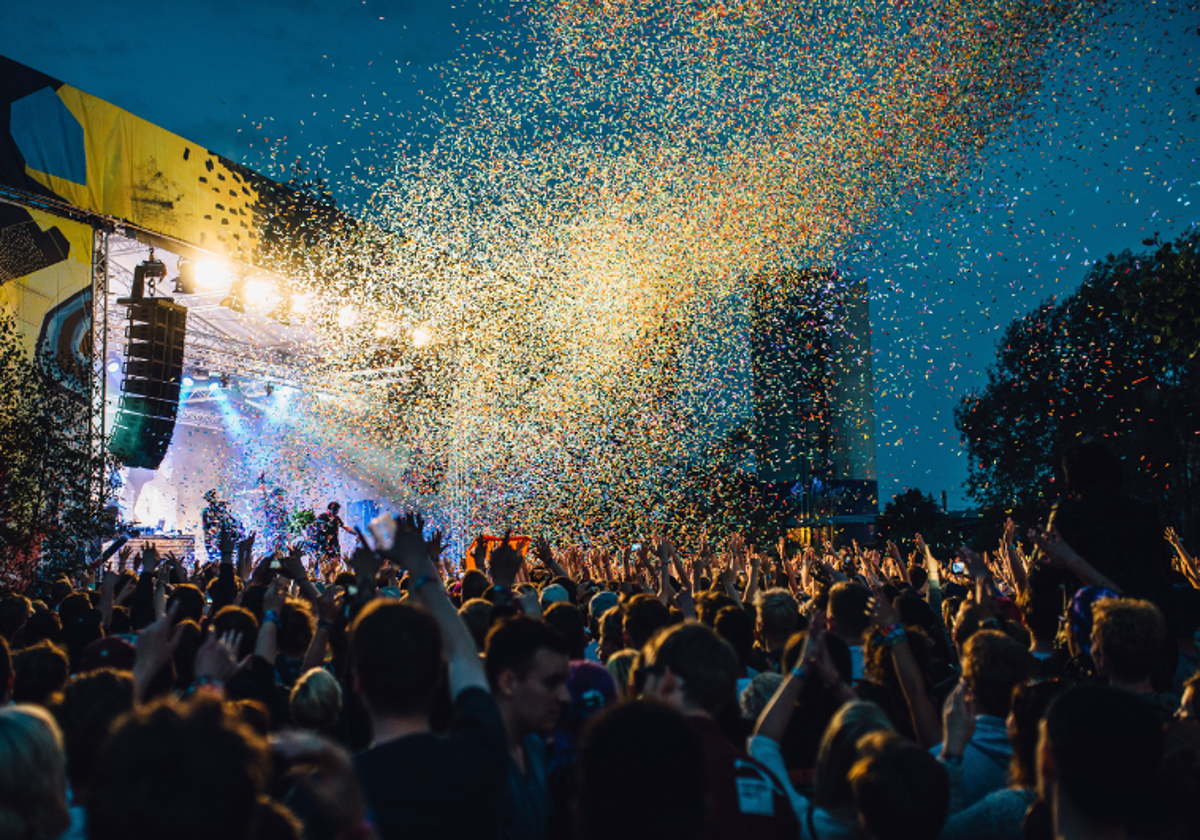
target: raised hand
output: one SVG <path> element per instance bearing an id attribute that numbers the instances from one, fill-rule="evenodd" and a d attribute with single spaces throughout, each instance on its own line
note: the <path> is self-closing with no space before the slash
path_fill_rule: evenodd
<path id="1" fill-rule="evenodd" d="M 977 710 L 975 701 L 965 680 L 962 680 L 946 698 L 943 708 L 943 724 L 944 738 L 941 754 L 943 758 L 961 758 L 974 733 Z"/>
<path id="2" fill-rule="evenodd" d="M 492 551 L 490 561 L 489 570 L 494 584 L 506 588 L 511 588 L 524 561 L 523 556 L 511 544 L 511 529 L 507 529 L 502 542 Z"/>
<path id="3" fill-rule="evenodd" d="M 239 662 L 236 658 L 236 653 L 241 648 L 242 634 L 234 631 L 230 631 L 218 637 L 211 633 L 197 651 L 194 668 L 195 674 L 198 680 L 208 680 L 222 684 L 228 681 L 234 674 L 248 663 L 251 657 L 248 655 Z"/>

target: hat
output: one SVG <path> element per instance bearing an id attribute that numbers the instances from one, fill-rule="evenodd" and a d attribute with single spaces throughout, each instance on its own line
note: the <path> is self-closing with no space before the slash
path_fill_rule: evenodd
<path id="1" fill-rule="evenodd" d="M 87 645 L 80 654 L 79 672 L 84 673 L 103 668 L 111 668 L 119 670 L 132 670 L 135 662 L 136 650 L 132 644 L 116 636 L 110 635 Z"/>
<path id="2" fill-rule="evenodd" d="M 565 588 L 557 584 L 551 584 L 542 589 L 540 597 L 540 602 L 543 608 L 555 603 L 568 601 L 569 597 Z"/>
<path id="3" fill-rule="evenodd" d="M 590 600 L 588 606 L 590 618 L 598 620 L 602 616 L 610 609 L 618 605 L 619 601 L 619 596 L 614 592 L 607 590 L 602 590 L 594 595 Z"/>

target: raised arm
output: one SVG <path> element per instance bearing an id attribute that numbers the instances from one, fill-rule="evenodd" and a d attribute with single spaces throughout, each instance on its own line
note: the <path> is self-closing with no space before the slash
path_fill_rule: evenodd
<path id="1" fill-rule="evenodd" d="M 1031 528 L 1028 535 L 1040 551 L 1042 560 L 1047 565 L 1068 570 L 1087 586 L 1107 588 L 1121 594 L 1121 588 L 1097 570 L 1064 541 L 1052 523 L 1044 533 Z"/>
<path id="2" fill-rule="evenodd" d="M 453 697 L 457 697 L 463 690 L 474 687 L 488 690 L 486 675 L 473 638 L 445 590 L 433 562 L 429 556 L 428 544 L 423 535 L 424 522 L 420 516 L 411 513 L 398 520 L 394 544 L 386 553 L 387 557 L 408 571 L 413 577 L 409 590 L 410 596 L 418 599 L 433 615 L 442 633 L 448 667 L 449 686 Z"/>
<path id="3" fill-rule="evenodd" d="M 898 612 L 888 601 L 882 590 L 875 592 L 875 606 L 871 620 L 883 635 L 884 642 L 890 649 L 898 678 L 905 698 L 918 742 L 923 746 L 929 747 L 941 742 L 941 722 L 933 705 L 926 694 L 924 681 L 909 643 Z"/>

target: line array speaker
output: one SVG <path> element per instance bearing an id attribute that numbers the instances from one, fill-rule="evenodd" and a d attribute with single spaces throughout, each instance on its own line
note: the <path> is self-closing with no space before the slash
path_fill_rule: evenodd
<path id="1" fill-rule="evenodd" d="M 125 466 L 157 470 L 172 440 L 180 397 L 187 315 L 187 308 L 164 298 L 147 298 L 128 302 L 127 346 L 119 410 L 109 449 Z"/>

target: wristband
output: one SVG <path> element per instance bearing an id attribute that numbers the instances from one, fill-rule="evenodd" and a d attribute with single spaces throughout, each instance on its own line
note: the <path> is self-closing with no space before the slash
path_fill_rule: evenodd
<path id="1" fill-rule="evenodd" d="M 903 627 L 897 626 L 896 628 L 889 631 L 883 638 L 884 643 L 891 648 L 907 641 L 906 633 Z"/>
<path id="2" fill-rule="evenodd" d="M 807 680 L 809 673 L 806 663 L 803 663 L 793 668 L 791 672 L 792 676 L 803 681 Z"/>
<path id="3" fill-rule="evenodd" d="M 410 593 L 415 593 L 424 586 L 434 581 L 436 579 L 431 575 L 422 575 L 410 583 L 409 590 Z"/>
<path id="4" fill-rule="evenodd" d="M 939 757 L 943 763 L 953 767 L 961 767 L 963 763 L 963 755 L 948 755 L 944 754 Z"/>
<path id="5" fill-rule="evenodd" d="M 263 624 L 269 623 L 273 623 L 280 627 L 281 623 L 280 616 L 276 611 L 268 609 L 264 611 Z"/>

